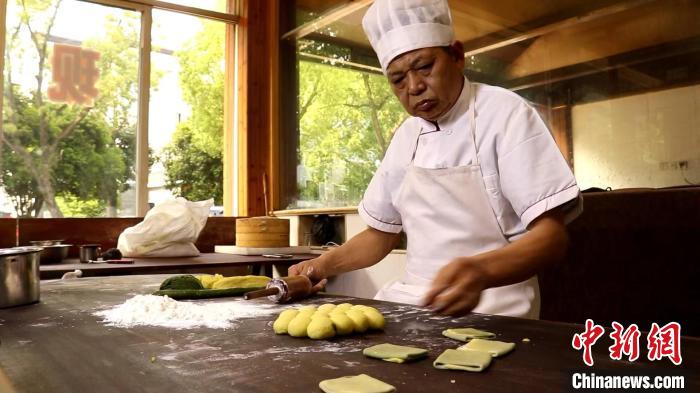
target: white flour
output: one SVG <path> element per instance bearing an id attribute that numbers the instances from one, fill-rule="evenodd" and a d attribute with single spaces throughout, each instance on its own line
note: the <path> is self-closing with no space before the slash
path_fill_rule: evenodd
<path id="1" fill-rule="evenodd" d="M 169 327 L 179 329 L 185 329 L 197 327 L 222 328 L 232 327 L 233 321 L 239 318 L 259 316 L 275 313 L 274 306 L 262 305 L 258 303 L 247 303 L 240 301 L 199 304 L 191 302 L 177 301 L 167 296 L 143 295 L 137 295 L 122 304 L 107 310 L 94 313 L 94 315 L 103 317 L 103 322 L 113 326 L 128 327 L 140 325 Z"/>

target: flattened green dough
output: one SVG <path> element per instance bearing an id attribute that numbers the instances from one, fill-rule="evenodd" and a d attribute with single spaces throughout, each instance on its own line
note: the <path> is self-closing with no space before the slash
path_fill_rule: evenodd
<path id="1" fill-rule="evenodd" d="M 363 349 L 363 354 L 369 357 L 376 358 L 391 362 L 400 363 L 416 359 L 421 358 L 427 355 L 428 351 L 424 349 L 406 346 L 401 346 L 385 343 Z"/>
<path id="2" fill-rule="evenodd" d="M 476 338 L 487 339 L 494 338 L 496 334 L 489 332 L 480 330 L 473 328 L 456 328 L 452 329 L 443 330 L 442 334 L 447 337 L 466 342 L 472 339 Z"/>
<path id="3" fill-rule="evenodd" d="M 334 379 L 324 380 L 319 383 L 319 387 L 326 393 L 386 393 L 395 392 L 396 390 L 393 386 L 365 374 L 359 374 L 361 375 L 344 377 Z"/>
<path id="4" fill-rule="evenodd" d="M 459 347 L 458 350 L 469 350 L 485 352 L 490 353 L 492 357 L 496 357 L 504 355 L 508 353 L 514 349 L 515 345 L 514 343 L 510 343 L 498 341 L 478 339 L 473 339 L 466 344 Z"/>
<path id="5" fill-rule="evenodd" d="M 490 365 L 492 357 L 489 353 L 469 350 L 461 350 L 447 349 L 434 361 L 433 366 L 439 369 L 461 370 L 473 372 L 479 372 L 484 370 Z"/>

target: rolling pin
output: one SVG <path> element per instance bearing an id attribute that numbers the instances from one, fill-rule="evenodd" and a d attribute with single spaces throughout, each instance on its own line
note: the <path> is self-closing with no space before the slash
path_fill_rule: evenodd
<path id="1" fill-rule="evenodd" d="M 244 298 L 248 300 L 266 296 L 271 300 L 280 303 L 302 299 L 310 295 L 312 286 L 310 279 L 306 276 L 298 276 L 275 278 L 269 281 L 265 289 L 248 292 L 244 294 Z"/>

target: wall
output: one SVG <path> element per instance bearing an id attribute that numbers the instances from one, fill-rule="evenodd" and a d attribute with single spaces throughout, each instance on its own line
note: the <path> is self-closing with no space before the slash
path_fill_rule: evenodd
<path id="1" fill-rule="evenodd" d="M 697 85 L 574 106 L 572 110 L 573 151 L 575 174 L 581 188 L 598 187 L 602 188 L 663 187 L 692 184 L 700 184 L 700 86 Z"/>

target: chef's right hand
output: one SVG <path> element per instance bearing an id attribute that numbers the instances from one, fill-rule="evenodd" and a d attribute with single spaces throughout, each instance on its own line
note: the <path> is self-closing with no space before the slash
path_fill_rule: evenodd
<path id="1" fill-rule="evenodd" d="M 323 268 L 323 262 L 320 257 L 294 264 L 288 268 L 288 275 L 290 276 L 305 275 L 310 279 L 313 285 L 310 294 L 314 294 L 324 289 L 324 288 L 327 283 L 327 276 Z"/>

